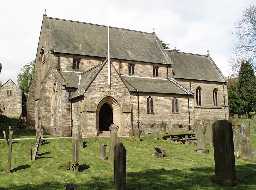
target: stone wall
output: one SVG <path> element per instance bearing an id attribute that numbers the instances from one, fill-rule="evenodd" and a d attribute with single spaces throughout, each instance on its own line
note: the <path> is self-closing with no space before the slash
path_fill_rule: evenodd
<path id="1" fill-rule="evenodd" d="M 71 136 L 71 106 L 68 97 L 69 97 L 68 92 L 64 89 L 63 84 L 63 80 L 60 75 L 56 70 L 52 70 L 49 74 L 47 78 L 42 84 L 38 108 L 39 106 L 39 125 L 41 125 L 45 131 L 51 134 L 58 136 Z"/>
<path id="2" fill-rule="evenodd" d="M 145 77 L 153 77 L 153 64 L 149 63 L 136 62 L 128 61 L 118 61 L 114 60 L 113 63 L 117 69 L 118 72 L 123 75 L 129 75 L 128 68 L 129 63 L 135 64 L 134 71 L 134 76 Z M 167 67 L 166 65 L 158 64 L 156 65 L 159 67 L 158 72 L 159 76 L 157 77 L 163 78 L 167 78 Z"/>
<path id="3" fill-rule="evenodd" d="M 18 86 L 11 80 L 8 80 L 7 82 L 0 87 L 0 108 L 2 112 L 1 114 L 6 116 L 10 118 L 20 118 L 22 111 L 22 93 Z M 7 92 L 8 90 L 9 92 L 9 93 Z"/>
<path id="4" fill-rule="evenodd" d="M 178 113 L 172 113 L 172 102 L 173 96 L 170 95 L 168 96 L 148 94 L 146 95 L 140 95 L 138 100 L 138 97 L 134 96 L 132 97 L 133 103 L 133 116 L 134 120 L 133 120 L 135 127 L 139 121 L 141 129 L 146 133 L 154 131 L 159 131 L 161 127 L 166 126 L 166 131 L 171 131 L 175 126 L 179 125 L 185 128 L 189 126 L 192 121 L 192 118 L 189 112 L 190 111 L 189 107 L 191 107 L 191 101 L 189 102 L 190 98 L 186 97 L 177 97 L 178 101 L 178 106 L 179 110 Z M 149 95 L 153 98 L 153 102 L 154 112 L 153 114 L 147 114 L 147 98 Z M 138 102 L 139 100 L 139 109 L 137 101 Z"/>
<path id="5" fill-rule="evenodd" d="M 124 113 L 122 110 L 123 105 L 130 105 L 131 101 L 129 92 L 121 80 L 121 79 L 113 65 L 111 67 L 112 72 L 111 75 L 111 87 L 110 89 L 107 82 L 108 80 L 108 67 L 106 63 L 102 69 L 99 74 L 87 90 L 84 96 L 84 99 L 81 104 L 82 114 L 81 112 L 82 118 L 82 122 L 81 131 L 83 132 L 83 136 L 93 136 L 97 135 L 98 122 L 97 119 L 100 107 L 99 105 L 104 102 L 111 104 L 113 109 L 113 122 L 120 127 L 119 132 L 120 135 L 127 135 L 132 122 L 126 118 L 131 118 L 131 113 Z"/>
<path id="6" fill-rule="evenodd" d="M 190 89 L 195 95 L 196 89 L 197 87 L 201 87 L 201 106 L 197 106 L 196 103 L 196 99 L 193 100 L 194 119 L 229 119 L 228 98 L 227 85 L 223 83 L 213 82 L 202 81 L 190 80 L 184 80 L 178 79 L 178 82 L 188 89 Z M 213 91 L 214 89 L 218 89 L 217 97 L 218 101 L 218 105 L 214 107 L 213 100 Z"/>

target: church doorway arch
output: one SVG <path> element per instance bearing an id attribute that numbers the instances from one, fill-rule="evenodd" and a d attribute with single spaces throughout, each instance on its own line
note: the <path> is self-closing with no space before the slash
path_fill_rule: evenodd
<path id="1" fill-rule="evenodd" d="M 110 128 L 111 124 L 114 124 L 120 127 L 121 123 L 121 111 L 119 103 L 112 97 L 111 96 L 107 96 L 100 101 L 97 107 L 96 116 L 96 123 L 97 133 L 98 135 L 103 133 L 107 134 L 105 133 L 110 131 L 109 126 Z"/>
<path id="2" fill-rule="evenodd" d="M 101 107 L 99 113 L 99 132 L 108 131 L 110 126 L 113 122 L 113 111 L 112 106 L 107 103 L 104 103 Z"/>

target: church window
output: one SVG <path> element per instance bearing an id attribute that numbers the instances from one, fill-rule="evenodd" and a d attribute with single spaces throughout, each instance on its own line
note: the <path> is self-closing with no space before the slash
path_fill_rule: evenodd
<path id="1" fill-rule="evenodd" d="M 45 53 L 44 48 L 41 48 L 40 53 L 40 59 L 41 63 L 43 63 L 44 65 L 45 61 Z"/>
<path id="2" fill-rule="evenodd" d="M 10 96 L 12 96 L 12 90 L 7 90 L 7 94 L 8 98 Z"/>
<path id="3" fill-rule="evenodd" d="M 76 57 L 73 58 L 73 62 L 72 69 L 75 70 L 79 70 L 79 66 L 80 62 L 81 59 Z"/>
<path id="4" fill-rule="evenodd" d="M 128 64 L 128 74 L 130 75 L 134 75 L 134 69 L 135 65 L 133 64 Z"/>
<path id="5" fill-rule="evenodd" d="M 218 105 L 218 89 L 215 88 L 213 91 L 213 105 L 216 106 Z"/>
<path id="6" fill-rule="evenodd" d="M 201 106 L 201 87 L 198 87 L 196 90 L 196 104 L 197 106 Z"/>
<path id="7" fill-rule="evenodd" d="M 147 114 L 153 114 L 154 113 L 153 108 L 153 99 L 150 95 L 147 99 Z"/>
<path id="8" fill-rule="evenodd" d="M 155 66 L 154 64 L 153 69 L 153 77 L 158 77 L 158 74 L 159 66 Z"/>
<path id="9" fill-rule="evenodd" d="M 172 101 L 172 112 L 174 113 L 178 113 L 179 111 L 178 99 L 177 98 L 173 98 Z"/>

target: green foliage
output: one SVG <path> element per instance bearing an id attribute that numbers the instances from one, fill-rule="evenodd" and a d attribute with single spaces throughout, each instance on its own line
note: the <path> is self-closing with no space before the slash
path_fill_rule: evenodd
<path id="1" fill-rule="evenodd" d="M 256 110 L 256 86 L 256 80 L 253 68 L 251 64 L 247 61 L 242 61 L 239 73 L 238 84 L 237 88 L 238 94 L 240 98 L 241 105 L 241 112 L 244 114 L 248 114 L 248 113 Z"/>
<path id="2" fill-rule="evenodd" d="M 253 68 L 251 63 L 247 61 L 242 61 L 240 67 L 239 75 L 238 78 L 229 79 L 228 84 L 228 91 L 229 103 L 230 113 L 240 114 L 240 115 L 244 114 L 248 114 L 251 112 L 256 111 L 256 79 Z"/>
<path id="3" fill-rule="evenodd" d="M 160 40 L 161 43 L 163 48 L 165 49 L 169 49 L 169 44 L 165 43 L 164 41 Z"/>
<path id="4" fill-rule="evenodd" d="M 228 84 L 228 95 L 229 105 L 229 109 L 230 113 L 237 114 L 241 113 L 240 112 L 241 104 L 241 100 L 238 94 L 237 89 L 237 81 L 234 79 L 229 79 L 231 80 L 235 80 L 233 81 L 229 81 Z"/>
<path id="5" fill-rule="evenodd" d="M 18 83 L 20 88 L 24 93 L 28 93 L 29 89 L 30 81 L 32 80 L 34 72 L 34 61 L 31 62 L 23 66 L 23 68 L 22 68 L 20 73 L 18 75 Z"/>

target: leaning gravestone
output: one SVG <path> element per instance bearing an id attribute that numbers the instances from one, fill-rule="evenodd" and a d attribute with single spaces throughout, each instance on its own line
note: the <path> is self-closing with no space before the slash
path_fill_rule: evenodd
<path id="1" fill-rule="evenodd" d="M 118 128 L 120 128 L 116 125 L 114 124 L 113 123 L 110 127 L 111 142 L 109 152 L 109 157 L 110 161 L 112 161 L 114 156 L 114 149 L 115 145 L 119 142 L 118 135 Z"/>
<path id="2" fill-rule="evenodd" d="M 196 148 L 196 152 L 203 153 L 208 153 L 209 151 L 206 147 L 206 126 L 204 125 L 204 121 L 202 120 L 196 120 L 195 123 L 195 128 L 197 141 Z"/>
<path id="3" fill-rule="evenodd" d="M 214 152 L 215 168 L 215 172 L 214 181 L 219 184 L 226 185 L 235 185 L 237 181 L 236 179 L 235 162 L 234 150 L 233 137 L 232 124 L 226 120 L 217 120 L 213 125 L 213 138 Z"/>
<path id="4" fill-rule="evenodd" d="M 117 190 L 125 190 L 126 188 L 126 150 L 123 144 L 121 143 L 119 143 L 115 145 L 114 152 L 114 182 L 116 189 Z"/>

